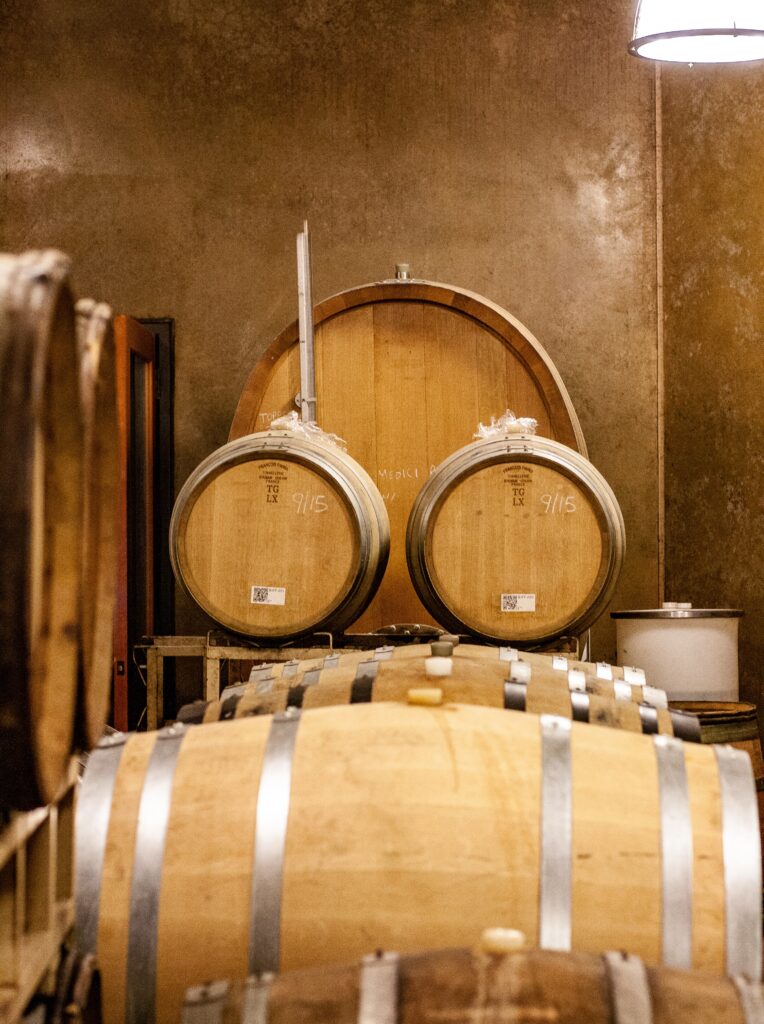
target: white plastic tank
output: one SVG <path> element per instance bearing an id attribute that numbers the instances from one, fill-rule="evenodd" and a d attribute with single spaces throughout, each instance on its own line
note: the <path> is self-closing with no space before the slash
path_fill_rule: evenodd
<path id="1" fill-rule="evenodd" d="M 637 665 L 643 668 L 651 685 L 665 690 L 670 700 L 739 701 L 738 652 L 738 627 L 743 611 L 732 609 L 697 609 L 687 602 L 666 602 L 661 609 L 629 610 L 615 611 L 610 614 L 616 620 L 618 664 Z"/>

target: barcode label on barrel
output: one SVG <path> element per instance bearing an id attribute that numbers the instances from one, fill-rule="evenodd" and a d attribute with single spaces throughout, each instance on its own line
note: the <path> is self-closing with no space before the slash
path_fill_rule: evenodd
<path id="1" fill-rule="evenodd" d="M 512 594 L 506 593 L 501 595 L 501 612 L 535 612 L 536 608 L 536 594 Z"/>
<path id="2" fill-rule="evenodd" d="M 251 594 L 250 603 L 260 605 L 265 605 L 284 606 L 286 592 L 285 588 L 275 587 L 251 586 Z"/>

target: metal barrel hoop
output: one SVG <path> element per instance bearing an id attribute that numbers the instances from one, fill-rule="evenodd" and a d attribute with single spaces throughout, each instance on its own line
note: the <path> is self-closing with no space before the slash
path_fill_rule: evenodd
<path id="1" fill-rule="evenodd" d="M 687 774 L 682 741 L 663 735 L 653 735 L 653 742 L 657 765 L 661 829 L 662 915 L 662 963 L 667 966 L 688 969 L 692 967 L 693 923 L 693 834 Z"/>
<path id="2" fill-rule="evenodd" d="M 569 951 L 571 947 L 572 929 L 572 776 L 571 741 L 572 725 L 569 719 L 547 714 L 540 716 L 542 751 L 541 836 L 539 946 L 543 949 Z"/>
<path id="3" fill-rule="evenodd" d="M 158 733 L 143 781 L 136 830 L 130 901 L 126 974 L 126 1024 L 144 1024 L 155 1017 L 159 909 L 165 844 L 170 813 L 176 764 L 187 728 L 179 722 Z"/>
<path id="4" fill-rule="evenodd" d="M 280 937 L 284 855 L 290 802 L 293 759 L 301 712 L 294 707 L 273 716 L 265 750 L 259 785 L 256 814 L 248 970 L 253 975 L 278 971 L 280 963 Z"/>
<path id="5" fill-rule="evenodd" d="M 115 782 L 127 737 L 121 733 L 105 736 L 90 754 L 86 771 L 78 795 L 75 828 L 75 920 L 77 948 L 83 956 L 97 951 L 97 944 L 102 876 Z"/>

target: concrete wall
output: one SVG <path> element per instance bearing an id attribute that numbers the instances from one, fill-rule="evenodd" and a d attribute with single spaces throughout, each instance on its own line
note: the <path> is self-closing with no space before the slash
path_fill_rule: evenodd
<path id="1" fill-rule="evenodd" d="M 747 613 L 741 624 L 741 695 L 759 701 L 764 670 L 764 214 L 762 110 L 764 106 L 764 67 L 756 66 L 663 69 L 664 129 L 666 339 L 666 406 L 667 596 L 701 605 L 739 607 Z"/>
<path id="2" fill-rule="evenodd" d="M 315 298 L 390 274 L 396 261 L 409 261 L 416 275 L 468 287 L 507 307 L 537 335 L 560 369 L 582 422 L 592 459 L 614 486 L 627 523 L 628 555 L 615 606 L 652 606 L 658 599 L 657 333 L 656 329 L 654 79 L 652 68 L 626 56 L 633 5 L 621 0 L 218 0 L 6 0 L 0 47 L 4 96 L 0 125 L 4 140 L 0 248 L 57 245 L 74 255 L 78 292 L 108 299 L 120 311 L 177 318 L 177 482 L 224 439 L 246 374 L 270 339 L 295 316 L 294 235 L 307 215 L 314 235 Z M 614 632 L 608 620 L 597 628 L 597 654 L 614 655 Z M 177 626 L 183 632 L 199 624 L 191 610 L 182 605 Z"/>

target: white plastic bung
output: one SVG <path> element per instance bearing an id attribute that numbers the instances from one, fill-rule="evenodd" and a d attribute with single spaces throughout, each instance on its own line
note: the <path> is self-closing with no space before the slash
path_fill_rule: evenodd
<path id="1" fill-rule="evenodd" d="M 580 669 L 570 669 L 568 672 L 568 685 L 570 690 L 573 691 L 586 692 L 586 675 L 584 671 Z"/>
<path id="2" fill-rule="evenodd" d="M 453 660 L 449 657 L 431 656 L 425 660 L 425 672 L 427 676 L 434 677 L 440 677 L 451 676 L 453 669 Z"/>
<path id="3" fill-rule="evenodd" d="M 521 683 L 530 683 L 532 674 L 532 668 L 530 663 L 518 660 L 511 663 L 509 675 L 510 681 Z"/>
<path id="4" fill-rule="evenodd" d="M 669 700 L 706 700 L 735 702 L 739 700 L 738 659 L 738 634 L 741 612 L 733 609 L 694 609 L 685 602 L 676 602 L 672 608 L 636 611 L 618 611 L 611 614 L 616 619 L 618 660 L 620 664 L 638 664 L 643 668 L 651 686 L 665 691 Z"/>

